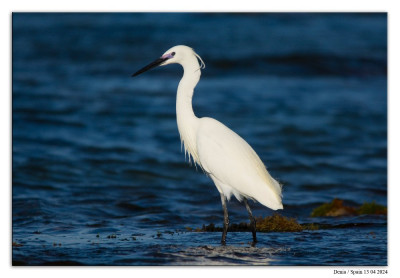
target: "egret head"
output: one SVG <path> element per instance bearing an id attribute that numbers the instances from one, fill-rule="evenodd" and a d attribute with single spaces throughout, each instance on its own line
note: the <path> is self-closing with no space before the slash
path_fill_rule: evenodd
<path id="1" fill-rule="evenodd" d="M 199 55 L 196 54 L 193 49 L 187 46 L 182 45 L 178 45 L 173 47 L 168 50 L 159 58 L 154 61 L 148 65 L 144 67 L 132 75 L 132 76 L 136 76 L 142 73 L 158 66 L 162 66 L 175 63 L 183 64 L 186 61 L 192 58 L 192 59 L 197 57 L 201 62 L 201 67 L 204 68 L 205 66 Z"/>

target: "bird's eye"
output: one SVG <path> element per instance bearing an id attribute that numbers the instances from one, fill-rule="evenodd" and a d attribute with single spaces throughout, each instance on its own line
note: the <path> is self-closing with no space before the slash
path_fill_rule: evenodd
<path id="1" fill-rule="evenodd" d="M 172 52 L 171 55 L 174 56 L 175 56 L 175 52 Z"/>

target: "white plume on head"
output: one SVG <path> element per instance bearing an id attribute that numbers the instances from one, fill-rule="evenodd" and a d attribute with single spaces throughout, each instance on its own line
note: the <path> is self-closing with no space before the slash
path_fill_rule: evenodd
<path id="1" fill-rule="evenodd" d="M 206 67 L 204 62 L 200 56 L 193 50 L 193 51 L 195 55 L 200 61 L 201 62 L 200 69 L 205 69 L 205 67 Z"/>

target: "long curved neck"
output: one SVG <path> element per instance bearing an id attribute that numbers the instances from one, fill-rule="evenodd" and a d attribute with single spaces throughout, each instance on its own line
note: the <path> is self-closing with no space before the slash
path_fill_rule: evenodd
<path id="1" fill-rule="evenodd" d="M 176 109 L 177 115 L 178 120 L 183 117 L 186 119 L 186 117 L 195 117 L 192 106 L 192 99 L 195 88 L 200 78 L 201 73 L 199 67 L 195 67 L 189 66 L 191 67 L 184 67 L 184 74 L 178 86 L 177 95 Z"/>
<path id="2" fill-rule="evenodd" d="M 176 109 L 178 129 L 180 134 L 181 140 L 185 148 L 185 154 L 187 153 L 192 156 L 194 162 L 199 163 L 196 141 L 196 134 L 198 122 L 198 119 L 193 112 L 192 101 L 194 90 L 200 78 L 201 73 L 199 63 L 194 55 L 193 59 L 189 59 L 182 64 L 184 71 L 184 73 L 178 87 L 177 94 Z M 189 160 L 190 162 L 190 155 Z"/>

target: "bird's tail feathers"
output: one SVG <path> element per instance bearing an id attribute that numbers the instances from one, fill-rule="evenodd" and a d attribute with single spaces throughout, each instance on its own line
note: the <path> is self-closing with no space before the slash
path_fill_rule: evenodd
<path id="1" fill-rule="evenodd" d="M 283 209 L 282 199 L 281 186 L 275 179 L 271 178 L 272 182 L 272 188 L 267 186 L 262 186 L 263 189 L 261 194 L 257 194 L 257 201 L 261 203 L 263 205 L 273 210 Z"/>

